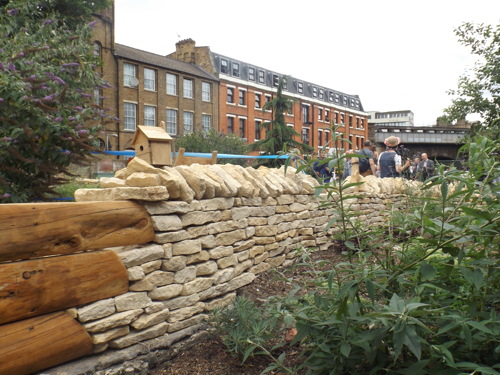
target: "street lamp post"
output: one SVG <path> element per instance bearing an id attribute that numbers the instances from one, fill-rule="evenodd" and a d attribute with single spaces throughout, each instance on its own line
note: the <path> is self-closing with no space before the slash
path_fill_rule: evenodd
<path id="1" fill-rule="evenodd" d="M 111 149 L 109 141 L 109 137 L 118 137 L 118 135 L 116 134 L 110 134 L 106 133 L 106 151 L 109 151 Z"/>

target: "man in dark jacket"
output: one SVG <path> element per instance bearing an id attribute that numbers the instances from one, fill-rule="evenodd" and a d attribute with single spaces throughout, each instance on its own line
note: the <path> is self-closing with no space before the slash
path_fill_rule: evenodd
<path id="1" fill-rule="evenodd" d="M 417 173 L 419 177 L 420 180 L 424 181 L 428 178 L 433 176 L 434 174 L 435 169 L 435 165 L 433 161 L 429 159 L 428 160 L 428 155 L 426 153 L 422 153 L 421 158 L 421 160 L 418 166 L 418 170 Z"/>

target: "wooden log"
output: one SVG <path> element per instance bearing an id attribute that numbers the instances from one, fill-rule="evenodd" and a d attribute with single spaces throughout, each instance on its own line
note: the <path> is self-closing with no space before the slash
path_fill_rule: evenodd
<path id="1" fill-rule="evenodd" d="M 80 324 L 64 312 L 58 312 L 0 326 L 0 375 L 22 375 L 31 374 L 92 353 L 93 349 L 92 341 L 89 335 Z"/>
<path id="2" fill-rule="evenodd" d="M 110 247 L 145 243 L 154 239 L 154 230 L 150 216 L 142 206 L 132 201 L 113 201 L 107 202 L 38 203 L 34 204 L 6 204 L 0 205 L 0 262 L 13 260 L 37 258 L 42 256 L 68 254 L 88 250 Z"/>
<path id="3" fill-rule="evenodd" d="M 125 293 L 128 291 L 128 275 L 125 267 L 117 255 L 110 250 L 63 256 L 42 258 L 40 259 L 0 264 L 0 324 L 23 319 L 88 303 Z"/>

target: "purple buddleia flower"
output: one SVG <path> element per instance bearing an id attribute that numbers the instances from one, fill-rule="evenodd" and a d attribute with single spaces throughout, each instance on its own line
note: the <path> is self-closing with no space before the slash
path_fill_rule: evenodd
<path id="1" fill-rule="evenodd" d="M 75 108 L 74 106 L 75 110 L 79 111 L 83 111 L 83 108 L 79 106 L 75 106 Z"/>
<path id="2" fill-rule="evenodd" d="M 62 120 L 62 117 L 57 117 L 53 120 L 58 123 L 62 122 L 63 118 Z"/>
<path id="3" fill-rule="evenodd" d="M 89 133 L 89 130 L 85 129 L 81 129 L 83 130 L 80 130 L 76 133 L 79 135 L 84 135 Z"/>
<path id="4" fill-rule="evenodd" d="M 87 98 L 93 97 L 93 95 L 85 93 L 81 93 L 80 96 Z"/>
<path id="5" fill-rule="evenodd" d="M 4 70 L 4 66 L 2 62 L 0 62 L 0 70 Z"/>
<path id="6" fill-rule="evenodd" d="M 24 52 L 19 52 L 17 56 L 18 57 L 23 57 L 25 55 Z"/>
<path id="7" fill-rule="evenodd" d="M 0 198 L 7 198 L 11 197 L 11 194 L 7 193 L 4 193 L 4 194 L 0 196 Z"/>
<path id="8" fill-rule="evenodd" d="M 90 27 L 94 27 L 96 25 L 97 21 L 93 21 L 89 23 L 88 26 Z"/>
<path id="9" fill-rule="evenodd" d="M 8 14 L 12 16 L 16 16 L 19 12 L 19 9 L 15 8 L 16 9 L 12 9 L 6 12 L 8 13 Z"/>
<path id="10" fill-rule="evenodd" d="M 6 141 L 11 141 L 14 139 L 10 137 L 4 137 L 3 140 Z"/>
<path id="11" fill-rule="evenodd" d="M 67 63 L 61 65 L 64 67 L 79 67 L 80 65 L 80 63 L 79 63 L 73 62 L 75 63 Z"/>
<path id="12" fill-rule="evenodd" d="M 10 62 L 7 67 L 8 69 L 12 71 L 16 71 L 16 69 L 15 65 L 11 62 Z"/>
<path id="13" fill-rule="evenodd" d="M 63 153 L 63 154 L 68 155 L 72 154 L 70 153 L 72 152 L 68 150 L 64 150 Z"/>
<path id="14" fill-rule="evenodd" d="M 116 121 L 121 121 L 120 118 L 116 117 L 112 118 Z"/>
<path id="15" fill-rule="evenodd" d="M 36 75 L 34 74 L 30 76 L 29 79 L 34 80 L 36 80 Z"/>
<path id="16" fill-rule="evenodd" d="M 69 116 L 68 119 L 70 121 L 75 121 L 76 119 L 77 118 L 73 116 Z"/>
<path id="17" fill-rule="evenodd" d="M 0 53 L 3 53 L 5 50 L 2 48 L 0 48 Z"/>
<path id="18" fill-rule="evenodd" d="M 4 100 L 5 99 L 0 97 L 0 102 L 3 102 Z"/>
<path id="19" fill-rule="evenodd" d="M 66 84 L 66 82 L 59 77 L 58 76 L 54 76 L 53 79 L 56 82 L 61 85 L 65 86 Z"/>
<path id="20" fill-rule="evenodd" d="M 55 97 L 55 96 L 53 93 L 52 95 L 44 96 L 46 97 L 42 98 L 42 100 L 47 101 L 53 101 Z"/>
<path id="21" fill-rule="evenodd" d="M 49 20 L 45 20 L 43 23 L 43 25 L 49 25 L 55 22 L 55 20 L 53 19 L 47 19 Z"/>

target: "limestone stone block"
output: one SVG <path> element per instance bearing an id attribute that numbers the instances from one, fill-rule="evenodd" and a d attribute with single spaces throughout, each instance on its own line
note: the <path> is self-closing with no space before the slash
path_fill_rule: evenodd
<path id="1" fill-rule="evenodd" d="M 181 173 L 174 168 L 164 168 L 164 170 L 168 170 L 171 174 L 177 176 L 179 184 L 179 200 L 189 203 L 194 199 L 195 193 L 183 176 Z"/>
<path id="2" fill-rule="evenodd" d="M 171 199 L 179 199 L 181 196 L 181 184 L 186 184 L 186 181 L 182 177 L 175 173 L 171 173 L 170 167 L 165 167 L 162 169 L 158 169 L 158 175 L 160 179 L 160 184 L 166 187 L 169 192 Z"/>
<path id="3" fill-rule="evenodd" d="M 229 209 L 233 207 L 235 198 L 231 197 L 217 197 L 213 199 L 200 200 L 200 209 L 204 211 L 216 211 L 216 210 L 220 211 Z"/>
<path id="4" fill-rule="evenodd" d="M 153 261 L 142 264 L 141 267 L 145 274 L 148 274 L 152 272 L 160 269 L 162 265 L 162 260 L 158 259 L 158 260 Z"/>
<path id="5" fill-rule="evenodd" d="M 238 196 L 245 197 L 249 197 L 258 196 L 259 191 L 255 189 L 254 185 L 249 182 L 242 174 L 243 167 L 236 165 L 228 164 L 220 165 L 220 167 L 240 184 L 241 186 L 238 193 Z"/>
<path id="6" fill-rule="evenodd" d="M 237 242 L 243 240 L 247 239 L 247 235 L 245 230 L 243 229 L 239 229 L 232 231 L 218 234 L 216 237 L 216 242 L 217 246 L 223 246 L 232 245 Z"/>
<path id="7" fill-rule="evenodd" d="M 168 323 L 173 323 L 187 319 L 198 313 L 202 312 L 204 309 L 204 305 L 206 305 L 202 302 L 198 302 L 192 306 L 187 307 L 172 311 L 170 313 L 167 319 Z"/>
<path id="8" fill-rule="evenodd" d="M 156 173 L 134 172 L 126 178 L 125 182 L 128 186 L 137 187 L 160 186 L 160 177 Z"/>
<path id="9" fill-rule="evenodd" d="M 174 282 L 174 273 L 170 272 L 160 271 L 154 271 L 146 276 L 143 280 L 134 283 L 129 286 L 129 291 L 150 291 L 159 286 L 162 286 L 170 284 Z"/>
<path id="10" fill-rule="evenodd" d="M 137 310 L 124 311 L 99 320 L 93 321 L 89 323 L 83 324 L 86 331 L 91 333 L 98 332 L 102 332 L 122 326 L 125 326 L 129 324 L 144 312 L 142 309 L 135 309 Z"/>
<path id="11" fill-rule="evenodd" d="M 231 192 L 224 182 L 222 178 L 214 171 L 204 166 L 194 164 L 190 167 L 197 172 L 204 175 L 208 178 L 212 180 L 215 192 L 215 197 L 233 197 L 236 193 Z"/>
<path id="12" fill-rule="evenodd" d="M 232 246 L 219 246 L 217 247 L 207 251 L 208 252 L 210 259 L 218 259 L 232 255 L 234 251 Z"/>
<path id="13" fill-rule="evenodd" d="M 145 330 L 138 331 L 112 341 L 109 344 L 111 348 L 119 349 L 127 347 L 146 340 L 161 336 L 165 334 L 168 328 L 169 324 L 164 322 L 149 328 Z"/>
<path id="14" fill-rule="evenodd" d="M 246 259 L 248 260 L 242 261 L 242 262 L 237 264 L 234 269 L 234 277 L 241 275 L 242 273 L 251 267 L 254 263 L 251 259 Z"/>
<path id="15" fill-rule="evenodd" d="M 127 185 L 124 179 L 113 177 L 101 177 L 99 180 L 99 186 L 102 188 L 125 187 Z"/>
<path id="16" fill-rule="evenodd" d="M 245 273 L 241 275 L 234 278 L 228 282 L 228 287 L 229 291 L 232 291 L 241 288 L 241 287 L 250 283 L 255 279 L 256 275 L 253 273 Z"/>
<path id="17" fill-rule="evenodd" d="M 196 267 L 194 266 L 188 266 L 190 267 L 185 267 L 185 268 L 178 271 L 174 274 L 174 278 L 175 282 L 179 284 L 183 284 L 191 281 L 195 279 L 196 277 Z"/>
<path id="18" fill-rule="evenodd" d="M 202 301 L 206 299 L 211 299 L 222 295 L 233 290 L 229 290 L 230 288 L 229 283 L 221 283 L 223 284 L 216 285 L 206 290 L 199 293 L 199 299 Z"/>
<path id="19" fill-rule="evenodd" d="M 127 172 L 127 170 L 126 168 L 122 168 L 124 169 L 117 170 L 114 175 L 115 178 L 117 178 L 125 180 L 127 176 L 131 173 Z"/>
<path id="20" fill-rule="evenodd" d="M 237 242 L 233 245 L 233 249 L 235 253 L 237 252 L 241 252 L 251 248 L 251 247 L 255 245 L 255 241 L 252 239 L 247 239 L 249 240 L 245 240 Z"/>
<path id="21" fill-rule="evenodd" d="M 210 277 L 200 277 L 185 283 L 181 295 L 191 295 L 205 290 L 211 287 L 214 283 L 214 278 Z"/>
<path id="22" fill-rule="evenodd" d="M 159 287 L 148 293 L 149 298 L 153 299 L 154 300 L 160 300 L 158 301 L 167 300 L 178 296 L 181 294 L 183 286 L 180 284 L 171 284 L 173 285 L 162 286 L 164 287 Z"/>
<path id="23" fill-rule="evenodd" d="M 208 251 L 204 250 L 201 251 L 201 252 L 187 256 L 187 260 L 186 263 L 187 265 L 195 263 L 204 262 L 209 260 L 210 258 Z"/>
<path id="24" fill-rule="evenodd" d="M 170 313 L 168 309 L 167 309 L 151 314 L 143 314 L 131 323 L 131 325 L 134 329 L 141 330 L 165 322 L 169 314 Z"/>
<path id="25" fill-rule="evenodd" d="M 243 262 L 248 259 L 250 258 L 250 252 L 249 250 L 245 250 L 238 253 L 236 253 L 237 258 L 238 262 Z"/>
<path id="26" fill-rule="evenodd" d="M 230 196 L 241 196 L 242 185 L 237 181 L 228 173 L 220 165 L 216 164 L 214 165 L 207 165 L 206 168 L 216 173 L 222 180 L 226 186 L 229 190 L 231 194 Z"/>
<path id="27" fill-rule="evenodd" d="M 162 246 L 164 250 L 164 259 L 168 260 L 172 258 L 173 257 L 172 250 L 173 247 L 171 243 L 167 243 L 169 244 L 163 244 Z"/>
<path id="28" fill-rule="evenodd" d="M 214 283 L 215 285 L 225 283 L 232 279 L 234 276 L 234 270 L 233 266 L 228 268 L 219 270 L 213 275 Z"/>
<path id="29" fill-rule="evenodd" d="M 214 274 L 218 269 L 217 263 L 213 261 L 210 261 L 202 263 L 196 265 L 196 276 L 208 276 Z"/>
<path id="30" fill-rule="evenodd" d="M 180 331 L 189 327 L 191 327 L 199 324 L 206 320 L 208 316 L 204 314 L 200 314 L 187 319 L 170 324 L 168 330 L 169 333 Z"/>
<path id="31" fill-rule="evenodd" d="M 152 314 L 161 311 L 165 309 L 163 302 L 154 302 L 149 306 L 144 309 L 144 310 L 146 314 Z"/>
<path id="32" fill-rule="evenodd" d="M 181 165 L 173 168 L 182 175 L 194 193 L 194 198 L 198 200 L 202 199 L 205 193 L 207 186 L 206 179 L 201 175 L 192 170 L 189 166 Z M 213 189 L 213 185 L 208 185 L 211 186 Z M 212 197 L 215 195 L 212 193 Z"/>
<path id="33" fill-rule="evenodd" d="M 148 306 L 152 303 L 151 299 L 148 296 L 146 292 L 129 292 L 124 294 L 114 297 L 116 309 L 117 313 L 118 312 L 144 308 Z"/>
<path id="34" fill-rule="evenodd" d="M 128 250 L 119 251 L 118 255 L 123 263 L 128 268 L 139 265 L 162 258 L 164 254 L 163 246 L 157 244 L 153 244 L 147 246 L 135 248 Z"/>
<path id="35" fill-rule="evenodd" d="M 202 250 L 201 243 L 199 240 L 185 240 L 185 241 L 174 243 L 173 246 L 172 250 L 173 256 L 182 255 L 189 255 L 193 254 L 198 253 Z"/>
<path id="36" fill-rule="evenodd" d="M 249 270 L 252 274 L 257 274 L 268 271 L 271 267 L 271 265 L 267 263 L 263 262 L 263 263 L 258 264 L 251 267 Z"/>
<path id="37" fill-rule="evenodd" d="M 229 305 L 233 302 L 237 295 L 236 293 L 229 293 L 229 294 L 223 297 L 214 299 L 209 302 L 205 302 L 205 311 L 210 311 L 215 309 L 219 309 Z"/>
<path id="38" fill-rule="evenodd" d="M 162 269 L 166 271 L 168 271 L 175 272 L 185 268 L 187 261 L 187 257 L 185 256 L 173 256 L 172 258 L 168 260 L 164 260 L 162 263 Z"/>
<path id="39" fill-rule="evenodd" d="M 114 339 L 125 336 L 126 335 L 130 332 L 130 330 L 129 326 L 124 326 L 113 329 L 112 329 L 102 333 L 92 334 L 91 336 L 93 344 L 96 345 L 106 343 Z"/>
<path id="40" fill-rule="evenodd" d="M 163 186 L 151 186 L 147 187 L 119 187 L 103 189 L 77 189 L 74 194 L 75 201 L 79 202 L 88 201 L 105 201 L 128 200 L 155 201 L 169 200 L 169 195 L 167 189 Z"/>
<path id="41" fill-rule="evenodd" d="M 201 243 L 202 248 L 206 249 L 207 248 L 212 248 L 216 246 L 216 243 L 215 236 L 211 235 L 208 235 L 204 236 L 197 238 Z"/>
<path id="42" fill-rule="evenodd" d="M 111 315 L 116 312 L 115 303 L 113 298 L 98 301 L 77 309 L 78 320 L 83 323 L 94 320 L 100 319 Z"/>
<path id="43" fill-rule="evenodd" d="M 217 260 L 217 264 L 220 269 L 222 269 L 230 267 L 236 265 L 238 262 L 237 256 L 233 254 L 233 255 L 226 257 L 221 258 Z"/>
<path id="44" fill-rule="evenodd" d="M 181 220 L 178 215 L 159 215 L 161 216 L 156 215 L 151 217 L 154 229 L 157 231 L 167 232 L 165 231 L 176 231 L 181 230 L 183 226 Z"/>
<path id="45" fill-rule="evenodd" d="M 220 220 L 220 215 L 221 215 L 219 211 L 209 211 L 205 212 L 201 211 L 194 211 L 181 215 L 180 218 L 182 222 L 182 227 L 186 227 L 192 225 L 203 225 L 212 222 L 216 222 Z"/>
<path id="46" fill-rule="evenodd" d="M 133 159 L 129 161 L 126 168 L 127 170 L 128 175 L 129 175 L 135 172 L 154 173 L 152 174 L 157 173 L 157 168 L 156 168 L 144 160 L 137 157 L 134 157 Z"/>
<path id="47" fill-rule="evenodd" d="M 264 252 L 264 253 L 259 255 L 254 258 L 254 263 L 255 265 L 259 264 L 269 258 L 269 252 Z"/>
<path id="48" fill-rule="evenodd" d="M 137 281 L 142 279 L 145 275 L 145 273 L 142 267 L 140 266 L 135 266 L 127 269 L 128 276 L 128 280 L 131 281 Z"/>
<path id="49" fill-rule="evenodd" d="M 143 205 L 150 215 L 162 215 L 179 214 L 183 214 L 192 211 L 191 205 L 189 203 L 180 201 L 163 201 L 159 202 L 147 202 L 143 204 Z"/>
<path id="50" fill-rule="evenodd" d="M 255 235 L 258 236 L 275 236 L 278 232 L 278 227 L 275 225 L 267 225 L 265 226 L 259 226 L 255 227 Z"/>
<path id="51" fill-rule="evenodd" d="M 183 230 L 179 230 L 181 231 L 171 232 L 156 232 L 155 235 L 155 242 L 160 244 L 175 243 L 177 242 L 186 240 L 191 239 L 191 236 L 187 231 Z"/>
<path id="52" fill-rule="evenodd" d="M 181 296 L 167 300 L 163 302 L 164 307 L 170 310 L 170 311 L 179 309 L 194 305 L 196 302 L 200 301 L 200 298 L 198 294 L 194 294 L 186 296 Z"/>

